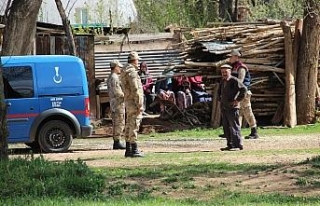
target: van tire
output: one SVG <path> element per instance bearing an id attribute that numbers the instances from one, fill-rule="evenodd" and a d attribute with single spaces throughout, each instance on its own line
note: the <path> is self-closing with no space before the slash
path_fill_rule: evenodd
<path id="1" fill-rule="evenodd" d="M 70 146 L 71 146 L 72 142 L 73 139 L 71 130 L 68 124 L 62 121 L 58 120 L 51 120 L 43 125 L 40 129 L 38 135 L 38 140 L 40 147 L 43 152 L 50 153 L 67 152 Z"/>

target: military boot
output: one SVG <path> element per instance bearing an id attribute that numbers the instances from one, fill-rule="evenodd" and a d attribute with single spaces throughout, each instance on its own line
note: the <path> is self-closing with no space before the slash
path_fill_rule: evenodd
<path id="1" fill-rule="evenodd" d="M 126 148 L 125 155 L 123 156 L 128 157 L 132 157 L 132 153 L 131 146 L 130 142 L 126 142 Z"/>
<path id="2" fill-rule="evenodd" d="M 258 139 L 259 137 L 258 133 L 257 132 L 257 127 L 253 127 L 252 129 L 251 127 L 251 132 L 247 137 L 246 135 L 245 139 Z"/>
<path id="3" fill-rule="evenodd" d="M 137 147 L 137 143 L 133 143 L 131 144 L 132 150 L 132 156 L 130 157 L 143 157 L 144 155 L 138 151 Z"/>
<path id="4" fill-rule="evenodd" d="M 121 144 L 119 140 L 114 140 L 113 147 L 114 150 L 118 150 L 121 149 L 119 150 L 126 149 L 126 147 L 122 144 Z"/>

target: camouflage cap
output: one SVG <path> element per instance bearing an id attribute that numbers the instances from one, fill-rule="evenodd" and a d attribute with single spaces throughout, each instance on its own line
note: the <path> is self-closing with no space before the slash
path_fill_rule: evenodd
<path id="1" fill-rule="evenodd" d="M 128 57 L 129 62 L 131 60 L 141 60 L 141 59 L 138 54 L 137 52 L 133 51 L 134 52 L 130 52 L 128 56 Z"/>
<path id="2" fill-rule="evenodd" d="M 225 64 L 221 66 L 220 69 L 232 69 L 232 66 L 229 64 Z"/>
<path id="3" fill-rule="evenodd" d="M 110 67 L 113 68 L 115 68 L 117 66 L 121 68 L 124 66 L 117 60 L 112 60 L 110 63 Z"/>

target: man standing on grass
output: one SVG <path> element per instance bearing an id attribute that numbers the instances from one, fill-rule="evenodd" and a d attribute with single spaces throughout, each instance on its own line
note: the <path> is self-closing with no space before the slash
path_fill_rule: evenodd
<path id="1" fill-rule="evenodd" d="M 120 81 L 118 76 L 121 72 L 121 68 L 124 66 L 117 60 L 114 60 L 110 62 L 111 73 L 107 79 L 108 93 L 110 100 L 111 115 L 112 119 L 113 127 L 113 138 L 114 142 L 113 145 L 113 149 L 125 149 L 125 148 L 120 142 L 120 138 L 122 135 L 124 130 L 125 122 L 125 113 L 124 98 L 124 94 L 122 90 Z"/>
<path id="2" fill-rule="evenodd" d="M 124 97 L 126 112 L 126 119 L 125 130 L 126 146 L 125 157 L 144 157 L 138 150 L 137 146 L 138 132 L 139 128 L 142 118 L 143 107 L 144 97 L 143 88 L 140 77 L 139 78 L 138 71 L 139 61 L 140 57 L 139 57 L 137 52 L 131 52 L 128 57 L 128 64 L 126 65 L 121 73 L 121 80 L 122 86 L 124 93 Z"/>
<path id="3" fill-rule="evenodd" d="M 245 85 L 236 78 L 231 75 L 232 65 L 226 64 L 221 66 L 222 79 L 219 86 L 218 95 L 221 107 L 222 119 L 223 128 L 224 134 L 227 140 L 227 147 L 221 149 L 221 151 L 229 151 L 235 149 L 243 150 L 242 140 L 241 135 L 241 129 L 239 119 L 239 115 L 240 101 L 244 99 L 247 91 Z"/>
<path id="4" fill-rule="evenodd" d="M 255 139 L 259 138 L 257 131 L 257 123 L 251 107 L 251 98 L 252 94 L 250 90 L 251 82 L 251 78 L 248 67 L 241 61 L 240 60 L 241 55 L 240 51 L 234 49 L 234 50 L 231 51 L 230 58 L 229 60 L 232 66 L 232 75 L 236 77 L 246 86 L 247 90 L 247 92 L 242 102 L 241 100 L 240 107 L 240 111 L 239 117 L 240 125 L 242 122 L 243 116 L 251 128 L 251 132 L 247 137 L 246 135 L 245 139 Z"/>
<path id="5" fill-rule="evenodd" d="M 230 54 L 230 58 L 229 61 L 232 67 L 232 75 L 236 77 L 245 85 L 247 89 L 247 93 L 243 101 L 241 101 L 240 106 L 240 112 L 239 116 L 240 126 L 240 128 L 242 123 L 243 117 L 244 117 L 248 124 L 251 129 L 251 133 L 247 136 L 246 135 L 245 139 L 255 139 L 259 138 L 258 132 L 257 129 L 257 123 L 251 107 L 251 98 L 252 94 L 250 90 L 251 84 L 251 75 L 250 75 L 248 67 L 240 60 L 241 55 L 240 51 L 233 49 Z M 218 136 L 220 137 L 224 137 L 224 133 Z"/>

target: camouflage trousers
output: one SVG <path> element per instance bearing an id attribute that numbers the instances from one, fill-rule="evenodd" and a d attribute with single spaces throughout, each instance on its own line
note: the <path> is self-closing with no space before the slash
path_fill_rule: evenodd
<path id="1" fill-rule="evenodd" d="M 122 111 L 118 111 L 116 110 L 113 112 L 111 114 L 113 126 L 113 138 L 115 141 L 120 140 L 121 137 L 123 133 L 125 126 L 125 119 L 124 108 Z"/>
<path id="2" fill-rule="evenodd" d="M 142 113 L 140 113 L 138 114 L 137 108 L 136 106 L 128 105 L 126 103 L 126 113 L 125 132 L 125 138 L 126 142 L 134 143 L 137 141 L 138 137 L 138 133 L 142 118 Z"/>
<path id="3" fill-rule="evenodd" d="M 193 99 L 190 91 L 182 92 L 184 91 L 178 91 L 177 96 L 177 104 L 178 108 L 182 110 L 192 105 L 193 101 Z"/>
<path id="4" fill-rule="evenodd" d="M 257 125 L 256 120 L 252 110 L 251 103 L 251 98 L 252 94 L 251 91 L 248 91 L 245 97 L 240 103 L 240 110 L 239 117 L 240 127 L 241 125 L 243 120 L 243 116 L 244 117 L 248 124 L 250 128 L 258 126 Z"/>

